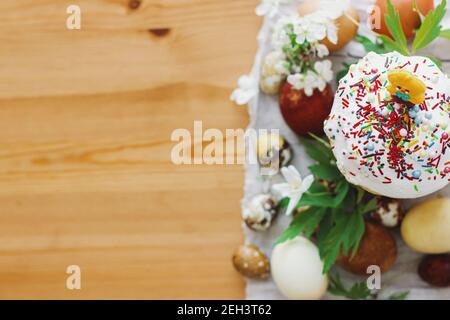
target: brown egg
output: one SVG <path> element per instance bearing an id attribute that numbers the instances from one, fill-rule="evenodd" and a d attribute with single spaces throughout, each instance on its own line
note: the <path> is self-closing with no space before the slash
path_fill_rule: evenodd
<path id="1" fill-rule="evenodd" d="M 240 245 L 236 250 L 233 255 L 232 260 L 235 269 L 243 275 L 250 278 L 256 278 L 263 279 L 268 278 L 269 274 L 270 265 L 269 261 L 267 257 L 259 248 L 254 245 Z"/>
<path id="2" fill-rule="evenodd" d="M 398 10 L 400 19 L 405 36 L 409 38 L 413 36 L 417 28 L 422 24 L 418 13 L 413 10 L 413 6 L 414 0 L 391 0 L 395 8 Z M 374 23 L 379 21 L 379 27 L 375 26 L 372 28 L 376 32 L 391 37 L 390 33 L 386 25 L 384 17 L 387 12 L 387 0 L 376 0 L 375 5 L 379 7 L 374 9 L 371 14 L 371 22 Z M 424 15 L 434 8 L 434 4 L 433 0 L 420 0 L 416 1 L 419 11 Z M 379 14 L 379 16 L 375 15 Z"/>
<path id="3" fill-rule="evenodd" d="M 325 45 L 331 53 L 339 50 L 351 41 L 355 36 L 357 32 L 358 27 L 348 16 L 359 23 L 360 19 L 358 13 L 353 7 L 349 7 L 345 15 L 343 15 L 337 19 L 335 22 L 338 29 L 338 40 L 337 44 L 331 43 L 328 39 L 324 39 L 321 43 Z M 306 15 L 312 13 L 316 11 L 320 8 L 319 4 L 319 0 L 308 0 L 299 5 L 298 11 L 300 15 Z"/>
<path id="4" fill-rule="evenodd" d="M 391 269 L 395 262 L 397 257 L 397 248 L 395 239 L 387 229 L 374 223 L 366 222 L 365 227 L 365 233 L 361 241 L 358 251 L 354 257 L 347 257 L 341 254 L 338 258 L 337 264 L 344 269 L 354 274 L 365 275 L 367 274 L 367 268 L 371 265 L 376 265 L 380 267 L 381 272 L 385 272 Z"/>
<path id="5" fill-rule="evenodd" d="M 442 254 L 440 255 L 428 255 L 424 257 L 419 266 L 418 271 L 419 275 L 423 280 L 432 285 L 438 287 L 450 287 L 450 254 Z"/>
<path id="6" fill-rule="evenodd" d="M 295 90 L 287 81 L 281 88 L 279 99 L 280 110 L 285 121 L 292 130 L 299 135 L 307 136 L 309 132 L 319 135 L 323 133 L 323 125 L 324 121 L 329 114 L 333 103 L 334 94 L 329 84 L 322 92 L 317 89 L 316 88 L 311 96 L 307 96 L 303 90 Z"/>

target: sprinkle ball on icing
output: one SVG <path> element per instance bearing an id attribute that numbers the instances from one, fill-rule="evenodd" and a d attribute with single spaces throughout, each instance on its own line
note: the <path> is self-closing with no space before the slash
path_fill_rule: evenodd
<path id="1" fill-rule="evenodd" d="M 450 81 L 430 59 L 417 56 L 407 57 L 395 52 L 379 55 L 371 51 L 356 64 L 352 65 L 348 73 L 339 83 L 331 113 L 325 122 L 325 131 L 331 142 L 338 167 L 349 182 L 358 185 L 372 193 L 394 198 L 416 198 L 430 194 L 446 186 L 450 181 Z"/>

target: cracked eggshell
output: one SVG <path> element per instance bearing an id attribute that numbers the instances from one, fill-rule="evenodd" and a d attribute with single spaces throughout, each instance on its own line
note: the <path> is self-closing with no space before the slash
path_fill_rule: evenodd
<path id="1" fill-rule="evenodd" d="M 300 236 L 280 244 L 276 245 L 272 253 L 271 260 L 271 273 L 274 281 L 281 293 L 289 299 L 294 300 L 316 300 L 321 298 L 326 292 L 328 284 L 328 276 L 322 273 L 323 267 L 323 263 L 320 258 L 318 248 L 309 240 Z"/>
<path id="2" fill-rule="evenodd" d="M 266 194 L 261 194 L 252 198 L 244 207 L 242 213 L 242 217 L 247 226 L 251 229 L 255 231 L 263 231 L 267 230 L 270 226 L 274 218 L 278 212 L 278 202 L 275 198 L 270 195 Z"/>
<path id="3" fill-rule="evenodd" d="M 235 251 L 233 255 L 232 260 L 235 269 L 243 275 L 247 277 L 252 278 L 263 279 L 268 278 L 269 274 L 270 266 L 269 261 L 267 257 L 259 248 L 254 245 L 240 245 Z"/>
<path id="4" fill-rule="evenodd" d="M 425 201 L 411 209 L 407 214 L 401 225 L 401 234 L 406 244 L 415 251 L 430 254 L 442 254 L 450 251 L 450 199 L 446 198 L 435 198 L 430 200 Z"/>

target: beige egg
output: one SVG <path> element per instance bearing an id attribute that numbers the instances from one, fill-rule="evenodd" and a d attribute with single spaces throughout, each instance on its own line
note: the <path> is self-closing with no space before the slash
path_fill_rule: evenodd
<path id="1" fill-rule="evenodd" d="M 260 87 L 263 92 L 269 95 L 274 95 L 278 94 L 281 86 L 285 79 L 282 76 L 278 75 L 268 75 L 270 76 L 261 75 L 260 82 Z"/>
<path id="2" fill-rule="evenodd" d="M 326 292 L 328 284 L 328 279 L 327 275 L 322 273 L 323 267 L 323 263 L 320 258 L 318 248 L 309 240 L 300 236 L 280 244 L 276 245 L 272 253 L 271 260 L 271 273 L 274 281 L 281 293 L 289 299 L 294 300 L 316 300 L 321 298 Z"/>
<path id="3" fill-rule="evenodd" d="M 247 277 L 252 278 L 263 279 L 268 278 L 270 266 L 269 261 L 267 257 L 259 248 L 254 245 L 240 245 L 235 251 L 233 255 L 232 260 L 235 269 L 243 275 Z"/>
<path id="4" fill-rule="evenodd" d="M 355 22 L 359 23 L 360 19 L 358 13 L 354 8 L 350 6 L 345 13 L 345 14 L 336 19 L 335 23 L 338 29 L 338 40 L 337 44 L 332 44 L 329 40 L 325 39 L 321 42 L 329 49 L 330 52 L 334 52 L 339 50 L 351 41 L 356 35 L 358 29 L 358 25 Z M 308 0 L 299 5 L 298 11 L 300 15 L 306 15 L 312 13 L 316 11 L 320 8 L 320 0 Z"/>
<path id="5" fill-rule="evenodd" d="M 437 254 L 446 253 L 450 251 L 450 199 L 446 198 L 436 198 L 426 201 L 418 205 L 409 211 L 402 223 L 401 228 L 402 237 L 406 244 L 414 250 L 422 253 Z"/>

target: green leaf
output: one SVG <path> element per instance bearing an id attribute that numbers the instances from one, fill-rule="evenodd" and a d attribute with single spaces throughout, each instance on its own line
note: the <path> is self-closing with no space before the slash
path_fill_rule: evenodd
<path id="1" fill-rule="evenodd" d="M 379 54 L 386 53 L 386 49 L 384 47 L 382 43 L 377 43 L 370 40 L 369 38 L 362 35 L 357 35 L 355 38 L 355 40 L 361 44 L 362 44 L 366 51 L 366 52 L 370 52 L 372 51 Z"/>
<path id="2" fill-rule="evenodd" d="M 301 138 L 301 142 L 302 142 L 306 152 L 310 158 L 320 163 L 327 164 L 329 164 L 334 158 L 334 157 L 330 149 L 326 146 L 321 143 L 320 142 L 309 139 Z"/>
<path id="3" fill-rule="evenodd" d="M 289 204 L 290 199 L 287 197 L 283 198 L 282 198 L 279 203 L 279 207 L 282 208 L 287 208 Z"/>
<path id="4" fill-rule="evenodd" d="M 364 205 L 361 209 L 361 214 L 363 215 L 370 212 L 375 210 L 377 206 L 377 199 L 374 197 Z"/>
<path id="5" fill-rule="evenodd" d="M 365 190 L 359 187 L 355 187 L 357 191 L 356 203 L 359 204 L 362 200 L 366 192 L 364 191 Z"/>
<path id="6" fill-rule="evenodd" d="M 367 287 L 367 283 L 363 281 L 354 283 L 350 289 L 347 289 L 343 283 L 338 272 L 334 276 L 330 274 L 329 276 L 330 284 L 328 290 L 331 294 L 338 296 L 342 296 L 354 300 L 361 300 L 372 299 L 373 297 L 370 291 Z"/>
<path id="7" fill-rule="evenodd" d="M 342 179 L 337 183 L 336 190 L 336 195 L 333 201 L 332 207 L 335 208 L 339 207 L 343 202 L 343 201 L 346 197 L 349 191 L 350 187 L 349 183 L 344 179 Z"/>
<path id="8" fill-rule="evenodd" d="M 387 5 L 387 13 L 385 16 L 385 21 L 388 29 L 390 33 L 395 40 L 399 47 L 401 47 L 404 52 L 408 52 L 407 46 L 406 37 L 402 28 L 398 11 L 392 4 L 391 0 L 388 0 Z"/>
<path id="9" fill-rule="evenodd" d="M 310 208 L 296 215 L 289 226 L 280 236 L 275 242 L 275 246 L 276 245 L 294 238 L 298 236 L 300 233 L 304 232 L 306 237 L 310 237 L 326 213 L 327 212 L 325 208 Z"/>
<path id="10" fill-rule="evenodd" d="M 406 292 L 395 293 L 391 295 L 386 299 L 390 300 L 404 300 L 408 297 L 409 293 L 409 291 L 404 291 Z"/>
<path id="11" fill-rule="evenodd" d="M 320 179 L 329 180 L 337 180 L 343 178 L 342 174 L 340 172 L 337 168 L 337 167 L 332 165 L 326 164 L 317 164 L 310 166 L 309 169 L 314 176 Z"/>
<path id="12" fill-rule="evenodd" d="M 440 37 L 442 37 L 450 40 L 450 29 L 444 29 L 446 30 L 441 30 L 440 35 Z"/>
<path id="13" fill-rule="evenodd" d="M 352 250 L 352 254 L 356 253 L 359 247 L 360 242 L 365 230 L 365 226 L 363 216 L 357 212 L 349 213 L 342 209 L 338 208 L 333 210 L 333 214 L 331 214 L 331 222 L 327 220 L 328 224 L 323 227 L 327 230 L 322 230 L 322 223 L 319 227 L 318 233 L 317 233 L 319 253 L 324 264 L 323 273 L 327 273 L 334 264 L 341 250 L 347 257 Z"/>
<path id="14" fill-rule="evenodd" d="M 320 208 L 337 208 L 342 204 L 344 199 L 345 199 L 350 188 L 349 184 L 344 178 L 338 182 L 336 187 L 335 194 L 330 193 L 326 191 L 324 192 L 314 192 L 311 190 L 317 190 L 319 182 L 315 182 L 308 192 L 304 194 L 295 208 L 299 208 L 309 206 L 314 206 Z"/>
<path id="15" fill-rule="evenodd" d="M 310 136 L 317 142 L 318 142 L 324 146 L 325 146 L 327 151 L 330 152 L 331 148 L 331 147 L 330 143 L 326 141 L 318 136 L 312 133 L 309 133 L 309 137 Z"/>
<path id="16" fill-rule="evenodd" d="M 392 39 L 385 35 L 379 35 L 379 38 L 383 43 L 387 51 L 396 51 L 404 55 L 409 56 L 410 54 L 408 50 L 400 45 L 396 42 L 392 40 Z"/>
<path id="17" fill-rule="evenodd" d="M 298 208 L 310 206 L 314 206 L 320 208 L 329 208 L 333 207 L 333 203 L 334 199 L 333 195 L 330 193 L 323 193 L 319 194 L 311 193 L 305 193 L 300 200 L 297 205 L 296 208 Z"/>
<path id="18" fill-rule="evenodd" d="M 427 14 L 420 27 L 419 30 L 417 30 L 415 38 L 413 42 L 413 50 L 416 51 L 424 48 L 430 43 L 434 40 L 441 35 L 441 23 L 444 16 L 446 12 L 446 0 L 444 0 L 433 10 L 432 10 Z"/>
<path id="19" fill-rule="evenodd" d="M 365 223 L 364 219 L 362 215 L 358 213 L 354 213 L 349 221 L 350 228 L 348 232 L 348 237 L 346 245 L 347 250 L 344 252 L 347 256 L 352 249 L 352 258 L 357 254 L 361 240 L 365 232 Z"/>
<path id="20" fill-rule="evenodd" d="M 278 245 L 279 244 L 292 239 L 298 236 L 302 230 L 302 226 L 301 225 L 293 224 L 291 223 L 288 228 L 284 230 L 282 234 L 278 237 L 274 244 L 274 246 Z"/>

